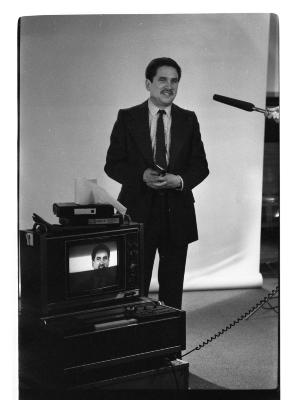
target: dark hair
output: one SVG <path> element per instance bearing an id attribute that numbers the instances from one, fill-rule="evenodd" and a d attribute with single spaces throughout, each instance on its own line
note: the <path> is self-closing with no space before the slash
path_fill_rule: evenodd
<path id="1" fill-rule="evenodd" d="M 92 259 L 93 262 L 95 259 L 95 257 L 98 252 L 103 251 L 107 252 L 109 258 L 110 254 L 110 251 L 108 247 L 104 244 L 99 244 L 97 245 L 93 248 L 91 255 Z"/>
<path id="2" fill-rule="evenodd" d="M 148 78 L 151 82 L 153 81 L 153 77 L 156 75 L 157 71 L 158 68 L 164 66 L 169 66 L 175 68 L 178 74 L 178 80 L 180 80 L 181 76 L 181 69 L 179 65 L 173 59 L 165 57 L 160 57 L 162 58 L 157 58 L 152 60 L 148 65 L 145 71 L 145 76 L 147 80 Z"/>

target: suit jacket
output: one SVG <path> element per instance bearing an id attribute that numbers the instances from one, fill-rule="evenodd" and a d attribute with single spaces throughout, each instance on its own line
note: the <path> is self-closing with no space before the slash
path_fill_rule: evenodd
<path id="1" fill-rule="evenodd" d="M 111 178 L 122 184 L 118 200 L 127 208 L 127 212 L 135 222 L 143 222 L 146 230 L 153 197 L 155 191 L 147 186 L 142 179 L 145 169 L 153 167 L 153 155 L 150 135 L 148 101 L 128 109 L 120 110 L 111 135 L 110 145 L 107 153 L 105 171 Z M 171 113 L 172 117 L 168 172 L 182 176 L 184 187 L 182 191 L 171 189 L 167 190 L 170 233 L 172 241 L 182 245 L 197 240 L 198 236 L 192 189 L 205 179 L 209 173 L 208 166 L 200 132 L 199 124 L 194 112 L 186 110 L 172 104 Z"/>

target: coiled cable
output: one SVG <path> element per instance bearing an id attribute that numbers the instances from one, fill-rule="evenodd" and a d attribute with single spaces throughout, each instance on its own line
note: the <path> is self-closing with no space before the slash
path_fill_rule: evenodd
<path id="1" fill-rule="evenodd" d="M 279 287 L 277 286 L 261 300 L 259 302 L 246 312 L 232 322 L 224 328 L 219 331 L 214 335 L 204 341 L 193 349 L 182 355 L 182 358 L 188 355 L 194 351 L 200 350 L 201 349 L 222 335 L 226 332 L 231 329 L 242 320 L 247 319 L 272 298 L 278 293 L 279 289 Z"/>

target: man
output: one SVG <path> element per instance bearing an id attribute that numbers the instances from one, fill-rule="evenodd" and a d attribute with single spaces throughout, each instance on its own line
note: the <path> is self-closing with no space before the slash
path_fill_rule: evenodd
<path id="1" fill-rule="evenodd" d="M 110 249 L 105 244 L 101 243 L 95 246 L 92 251 L 91 254 L 92 269 L 80 272 L 75 273 L 71 273 L 69 276 L 70 289 L 73 294 L 79 294 L 86 293 L 93 290 L 100 289 L 111 286 L 117 284 L 117 267 L 115 266 L 110 267 L 109 263 L 110 259 Z"/>
<path id="2" fill-rule="evenodd" d="M 109 267 L 110 253 L 109 247 L 102 243 L 97 245 L 93 248 L 91 256 L 92 258 L 92 265 L 94 272 L 93 277 L 92 275 L 92 280 L 94 287 L 99 288 L 112 285 L 116 283 L 117 271 L 116 267 Z"/>
<path id="3" fill-rule="evenodd" d="M 196 115 L 173 104 L 181 76 L 181 69 L 175 61 L 169 58 L 159 58 L 151 61 L 146 70 L 146 88 L 151 96 L 146 102 L 128 109 L 120 110 L 111 135 L 111 140 L 106 159 L 105 172 L 112 178 L 122 184 L 118 200 L 127 208 L 127 212 L 135 222 L 144 222 L 144 255 L 145 295 L 148 296 L 155 254 L 158 249 L 160 259 L 158 272 L 159 290 L 159 300 L 170 306 L 181 309 L 185 264 L 188 244 L 198 239 L 192 189 L 205 179 L 209 172 L 199 127 Z"/>
<path id="4" fill-rule="evenodd" d="M 92 256 L 92 266 L 94 270 L 105 268 L 109 268 L 109 262 L 110 252 L 109 248 L 105 245 L 103 244 L 99 244 L 94 247 L 92 251 L 91 258 Z"/>

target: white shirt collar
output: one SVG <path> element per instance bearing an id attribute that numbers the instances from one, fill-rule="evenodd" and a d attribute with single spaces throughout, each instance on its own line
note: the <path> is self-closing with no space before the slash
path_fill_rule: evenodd
<path id="1" fill-rule="evenodd" d="M 155 116 L 157 113 L 159 109 L 160 108 L 155 105 L 154 104 L 149 98 L 148 100 L 148 104 L 149 110 L 152 116 Z M 170 105 L 164 109 L 168 117 L 170 117 L 171 113 L 171 105 Z"/>

